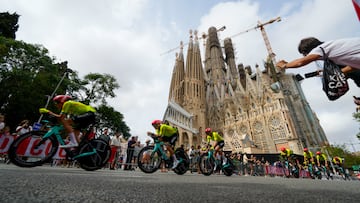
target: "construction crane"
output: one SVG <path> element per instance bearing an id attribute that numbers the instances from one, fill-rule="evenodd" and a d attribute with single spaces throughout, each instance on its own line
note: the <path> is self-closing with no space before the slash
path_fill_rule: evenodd
<path id="1" fill-rule="evenodd" d="M 277 18 L 272 19 L 266 22 L 262 23 L 259 21 L 258 20 L 258 24 L 254 27 L 244 31 L 238 33 L 230 37 L 231 38 L 233 38 L 237 36 L 248 32 L 252 30 L 260 29 L 261 32 L 267 49 L 269 56 L 274 64 L 276 64 L 275 57 L 275 55 L 272 50 L 269 39 L 268 38 L 266 32 L 264 28 L 264 26 L 271 24 L 275 22 L 279 22 L 281 21 L 281 17 L 277 17 Z"/>
<path id="2" fill-rule="evenodd" d="M 185 43 L 185 44 L 181 41 L 179 46 L 176 47 L 169 50 L 165 52 L 160 54 L 160 56 L 164 55 L 180 48 L 181 47 L 182 47 L 190 43 Z M 217 32 L 223 31 L 227 28 L 224 26 L 220 27 L 222 28 L 217 29 Z M 208 36 L 204 33 L 203 33 L 200 38 L 201 39 L 206 39 L 207 37 Z M 195 29 L 195 33 L 194 31 L 195 36 L 197 35 L 197 31 Z M 192 30 L 190 30 L 190 34 L 192 38 Z"/>
<path id="3" fill-rule="evenodd" d="M 281 17 L 277 17 L 275 18 L 270 20 L 266 22 L 262 23 L 259 21 L 258 20 L 258 24 L 254 27 L 238 33 L 234 35 L 230 36 L 230 38 L 233 38 L 245 33 L 246 33 L 252 30 L 260 29 L 269 55 L 274 65 L 275 64 L 276 64 L 275 58 L 275 54 L 273 52 L 268 38 L 266 32 L 264 28 L 264 26 L 271 24 L 275 22 L 279 22 L 281 21 Z M 164 55 L 173 51 L 181 47 L 182 46 L 186 45 L 189 43 L 185 43 L 169 50 L 159 55 Z M 217 32 L 225 30 L 227 28 L 224 26 L 218 29 L 217 28 Z M 200 38 L 201 39 L 205 39 L 207 36 L 204 32 Z"/>

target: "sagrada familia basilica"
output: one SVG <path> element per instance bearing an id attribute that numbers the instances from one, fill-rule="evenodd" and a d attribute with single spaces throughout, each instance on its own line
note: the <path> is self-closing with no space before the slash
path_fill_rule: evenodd
<path id="1" fill-rule="evenodd" d="M 177 53 L 170 86 L 168 101 L 168 105 L 165 111 L 163 119 L 179 129 L 180 136 L 176 145 L 182 144 L 186 147 L 201 145 L 205 140 L 205 128 L 209 127 L 216 131 L 221 132 L 225 140 L 225 150 L 234 152 L 259 153 L 278 153 L 280 148 L 284 147 L 292 149 L 295 154 L 302 154 L 304 147 L 317 148 L 329 143 L 317 117 L 309 105 L 303 93 L 300 82 L 303 78 L 296 75 L 277 71 L 269 57 L 263 65 L 253 67 L 236 64 L 233 44 L 230 38 L 224 39 L 221 45 L 218 35 L 218 30 L 214 27 L 210 27 L 207 34 L 203 34 L 202 38 L 206 40 L 205 49 L 205 58 L 201 58 L 199 39 L 196 32 L 190 32 L 190 37 L 187 47 L 186 58 L 183 53 L 184 45 L 179 46 L 181 50 Z M 275 84 L 282 84 L 276 88 Z"/>

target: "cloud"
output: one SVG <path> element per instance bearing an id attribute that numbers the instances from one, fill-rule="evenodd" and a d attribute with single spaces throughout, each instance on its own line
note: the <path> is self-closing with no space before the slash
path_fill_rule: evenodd
<path id="1" fill-rule="evenodd" d="M 220 3 L 216 5 L 201 19 L 200 30 L 213 25 L 217 27 L 225 24 L 227 28 L 224 32 L 220 33 L 220 38 L 223 39 L 229 36 L 238 35 L 232 39 L 235 46 L 237 62 L 254 67 L 254 64 L 262 64 L 262 60 L 266 58 L 267 52 L 259 29 L 250 29 L 256 26 L 259 20 L 263 23 L 278 16 L 282 18 L 282 22 L 277 22 L 264 26 L 273 51 L 277 56 L 277 60 L 284 59 L 288 61 L 301 57 L 297 50 L 298 44 L 301 38 L 312 36 L 316 37 L 324 41 L 333 39 L 359 36 L 358 26 L 358 22 L 352 7 L 351 2 L 333 2 L 328 6 L 327 0 L 318 0 L 314 1 L 303 1 L 300 5 L 298 1 L 288 2 L 280 6 L 279 13 L 273 13 L 273 17 L 262 16 L 262 10 L 259 10 L 259 4 L 246 1 L 241 1 L 224 3 Z M 320 77 L 303 80 L 302 85 L 304 93 L 309 103 L 313 110 L 317 115 L 324 130 L 330 142 L 338 142 L 345 139 L 355 141 L 355 136 L 359 129 L 359 124 L 352 117 L 355 107 L 352 101 L 352 95 L 358 95 L 358 89 L 350 79 L 351 90 L 344 96 L 338 100 L 332 102 L 328 100 L 322 90 L 322 85 Z M 314 62 L 301 69 L 294 69 L 286 72 L 296 74 L 298 73 L 302 74 L 318 69 Z"/>
<path id="2" fill-rule="evenodd" d="M 359 23 L 350 1 L 334 1 L 329 4 L 327 0 L 261 1 L 209 1 L 201 2 L 186 0 L 182 1 L 154 0 L 105 0 L 100 2 L 95 0 L 61 1 L 36 0 L 32 1 L 14 0 L 0 0 L 0 4 L 3 11 L 16 12 L 21 15 L 19 23 L 20 27 L 16 38 L 29 43 L 44 45 L 59 61 L 68 61 L 71 68 L 77 71 L 81 77 L 89 72 L 106 73 L 114 75 L 121 87 L 116 91 L 117 97 L 108 103 L 122 113 L 133 134 L 139 135 L 144 141 L 146 131 L 151 130 L 150 122 L 154 119 L 161 119 L 166 108 L 171 77 L 175 61 L 175 51 L 164 55 L 160 54 L 179 45 L 181 39 L 186 43 L 189 38 L 189 29 L 197 29 L 199 33 L 206 32 L 210 26 L 221 27 L 225 25 L 226 29 L 219 33 L 220 39 L 233 36 L 232 40 L 235 46 L 237 63 L 248 65 L 262 64 L 267 54 L 266 47 L 259 29 L 253 29 L 259 21 L 263 23 L 280 15 L 283 21 L 264 26 L 277 59 L 291 60 L 300 56 L 297 52 L 298 41 L 303 37 L 314 36 L 322 40 L 359 36 Z M 343 136 L 345 140 L 352 139 L 358 131 L 359 125 L 351 116 L 355 109 L 351 96 L 358 95 L 358 88 L 352 85 L 348 94 L 334 102 L 329 102 L 321 89 L 321 82 L 319 78 L 312 78 L 302 81 L 303 91 L 310 105 L 317 115 L 330 141 L 336 141 Z M 313 63 L 304 68 L 286 71 L 294 74 L 314 71 L 317 67 Z"/>

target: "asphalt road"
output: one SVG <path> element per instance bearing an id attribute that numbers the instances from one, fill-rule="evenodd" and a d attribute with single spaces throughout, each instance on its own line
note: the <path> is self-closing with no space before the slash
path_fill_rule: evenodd
<path id="1" fill-rule="evenodd" d="M 180 202 L 184 203 L 197 202 L 278 202 L 350 202 L 360 202 L 360 181 L 326 180 L 294 179 L 263 177 L 235 176 L 228 177 L 221 175 L 203 176 L 203 175 L 187 173 L 181 176 L 171 172 L 165 173 L 157 172 L 153 174 L 147 174 L 137 171 L 110 170 L 106 169 L 90 172 L 77 168 L 67 168 L 43 166 L 34 168 L 22 168 L 9 164 L 0 164 L 0 202 L 47 202 L 139 202 L 143 203 L 152 202 Z"/>

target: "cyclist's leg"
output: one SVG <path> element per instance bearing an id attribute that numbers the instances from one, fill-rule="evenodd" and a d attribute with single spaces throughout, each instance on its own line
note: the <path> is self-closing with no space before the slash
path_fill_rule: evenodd
<path id="1" fill-rule="evenodd" d="M 79 137 L 81 131 L 86 128 L 90 125 L 95 123 L 96 117 L 95 119 L 95 114 L 92 112 L 87 112 L 87 113 L 80 115 L 74 117 L 73 120 L 73 124 L 74 132 L 77 138 L 80 138 Z M 78 139 L 78 143 L 79 141 L 79 139 Z"/>
<path id="2" fill-rule="evenodd" d="M 76 147 L 78 144 L 77 136 L 75 134 L 74 130 L 72 126 L 73 122 L 72 119 L 66 119 L 62 116 L 60 119 L 60 120 L 64 127 L 66 131 L 70 138 L 70 143 L 64 146 L 60 146 L 63 147 L 67 148 L 70 147 Z"/>

